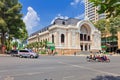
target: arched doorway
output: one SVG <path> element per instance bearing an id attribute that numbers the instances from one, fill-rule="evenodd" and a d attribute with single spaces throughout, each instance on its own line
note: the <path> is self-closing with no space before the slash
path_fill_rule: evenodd
<path id="1" fill-rule="evenodd" d="M 80 43 L 81 51 L 90 51 L 90 48 L 88 48 L 92 45 L 90 45 L 91 39 L 91 29 L 89 25 L 85 24 L 83 24 L 80 28 Z"/>
<path id="2" fill-rule="evenodd" d="M 64 43 L 65 39 L 65 38 L 64 34 L 61 34 L 61 43 Z"/>

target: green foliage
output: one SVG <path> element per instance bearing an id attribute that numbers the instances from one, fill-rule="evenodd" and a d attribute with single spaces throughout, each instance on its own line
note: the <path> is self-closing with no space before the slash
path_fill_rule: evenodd
<path id="1" fill-rule="evenodd" d="M 98 6 L 99 7 L 98 12 L 99 14 L 104 13 L 106 13 L 107 18 L 119 16 L 117 15 L 120 15 L 120 0 L 88 0 L 94 4 L 94 6 Z"/>
<path id="2" fill-rule="evenodd" d="M 54 52 L 54 54 L 58 54 L 58 52 Z"/>
<path id="3" fill-rule="evenodd" d="M 97 27 L 101 32 L 102 37 L 107 36 L 105 35 L 109 34 L 110 29 L 110 25 L 108 21 L 106 19 L 102 19 L 100 20 L 95 23 L 95 27 Z"/>
<path id="4" fill-rule="evenodd" d="M 5 21 L 3 20 L 5 19 L 0 18 L 0 26 L 4 26 L 1 28 L 5 28 L 3 27 L 7 25 Z"/>
<path id="5" fill-rule="evenodd" d="M 7 51 L 12 50 L 12 44 L 8 41 L 10 40 L 6 40 L 5 44 L 6 46 Z"/>
<path id="6" fill-rule="evenodd" d="M 21 14 L 22 5 L 20 4 L 18 0 L 0 0 L 0 33 L 2 34 L 1 39 L 2 46 L 3 44 L 4 46 L 6 34 L 10 35 L 9 36 L 8 40 L 9 38 L 10 42 L 13 37 L 16 39 L 21 39 L 19 40 L 23 41 L 28 38 L 28 34 L 24 23 L 22 19 L 23 14 Z"/>
<path id="7" fill-rule="evenodd" d="M 18 46 L 18 42 L 16 41 L 11 44 L 16 47 Z"/>
<path id="8" fill-rule="evenodd" d="M 46 52 L 47 51 L 43 50 L 38 53 L 42 54 L 46 54 Z"/>
<path id="9" fill-rule="evenodd" d="M 103 37 L 105 33 L 108 34 L 106 33 L 111 33 L 113 37 L 114 36 L 116 36 L 114 35 L 118 32 L 116 31 L 120 31 L 120 16 L 116 16 L 118 17 L 113 17 L 115 18 L 112 17 L 108 19 L 102 19 L 96 22 L 95 25 L 101 32 L 103 35 L 102 35 Z"/>
<path id="10" fill-rule="evenodd" d="M 112 18 L 114 17 L 110 18 L 110 21 L 111 27 L 115 28 L 117 31 L 120 31 L 120 14 L 119 16 Z"/>
<path id="11" fill-rule="evenodd" d="M 27 45 L 27 48 L 33 49 L 31 48 L 37 48 L 37 49 L 41 48 L 41 49 L 46 47 L 47 43 L 47 41 L 42 41 L 44 42 L 40 41 L 42 42 L 34 42 Z"/>

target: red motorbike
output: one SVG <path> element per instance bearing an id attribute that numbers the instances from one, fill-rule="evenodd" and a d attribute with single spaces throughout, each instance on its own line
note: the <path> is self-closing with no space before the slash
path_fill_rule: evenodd
<path id="1" fill-rule="evenodd" d="M 86 59 L 88 62 L 110 62 L 110 59 L 106 56 L 101 56 L 103 57 L 98 56 L 90 57 L 92 56 L 87 56 Z"/>
<path id="2" fill-rule="evenodd" d="M 110 62 L 110 60 L 107 56 L 103 56 L 101 57 L 96 57 L 96 61 L 101 62 Z"/>

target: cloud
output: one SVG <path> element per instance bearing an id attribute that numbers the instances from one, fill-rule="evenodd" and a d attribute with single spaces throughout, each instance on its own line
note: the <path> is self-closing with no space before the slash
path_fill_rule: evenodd
<path id="1" fill-rule="evenodd" d="M 64 19 L 68 19 L 70 17 L 66 16 L 62 16 L 61 14 L 57 14 L 57 15 L 51 22 L 52 25 L 56 18 L 57 20 L 57 18 Z"/>
<path id="2" fill-rule="evenodd" d="M 37 13 L 32 7 L 28 7 L 28 11 L 26 15 L 24 16 L 23 20 L 26 26 L 26 28 L 28 32 L 28 34 L 30 34 L 33 28 L 34 27 L 38 26 L 40 23 L 39 24 L 40 20 L 40 19 Z"/>
<path id="3" fill-rule="evenodd" d="M 82 14 L 81 14 L 75 17 L 77 19 L 84 19 L 85 17 L 85 13 L 84 13 Z"/>
<path id="4" fill-rule="evenodd" d="M 84 3 L 84 0 L 75 0 L 69 4 L 72 5 L 72 6 Z"/>

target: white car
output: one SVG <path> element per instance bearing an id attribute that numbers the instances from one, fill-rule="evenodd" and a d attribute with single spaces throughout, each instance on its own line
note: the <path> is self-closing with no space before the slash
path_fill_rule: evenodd
<path id="1" fill-rule="evenodd" d="M 18 55 L 20 58 L 25 57 L 34 58 L 38 58 L 39 56 L 39 55 L 31 50 L 19 50 L 18 53 Z"/>

